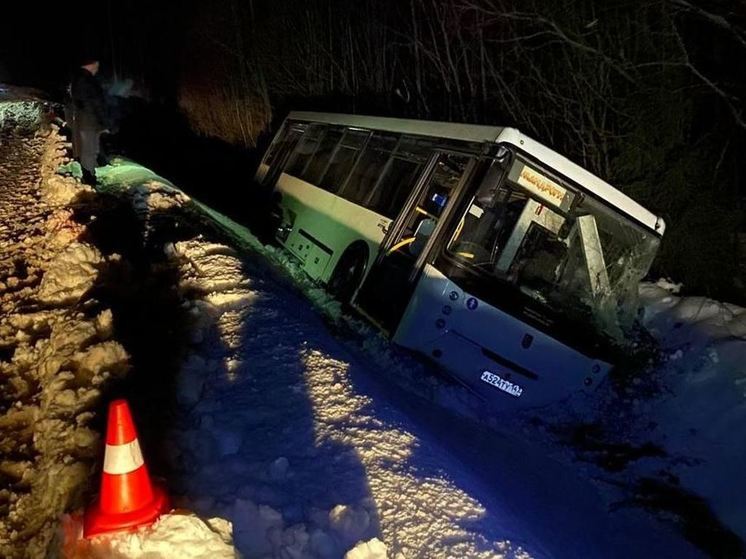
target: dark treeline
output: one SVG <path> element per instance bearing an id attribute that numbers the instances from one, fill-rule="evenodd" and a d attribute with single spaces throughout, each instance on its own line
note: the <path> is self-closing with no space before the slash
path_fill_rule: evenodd
<path id="1" fill-rule="evenodd" d="M 746 109 L 746 0 L 559 0 L 323 0 L 283 1 L 219 0 L 162 5 L 143 0 L 97 3 L 92 11 L 80 8 L 79 20 L 86 29 L 79 44 L 95 37 L 113 76 L 132 77 L 151 100 L 178 105 L 196 132 L 244 147 L 266 144 L 267 133 L 291 109 L 317 109 L 516 126 L 600 175 L 667 219 L 668 231 L 653 273 L 684 282 L 689 291 L 746 303 Z M 38 64 L 59 67 L 59 60 L 45 59 L 40 51 Z"/>

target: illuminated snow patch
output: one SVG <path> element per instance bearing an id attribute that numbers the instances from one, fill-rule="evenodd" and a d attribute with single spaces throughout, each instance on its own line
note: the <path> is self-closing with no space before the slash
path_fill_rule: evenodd
<path id="1" fill-rule="evenodd" d="M 76 302 L 93 286 L 98 274 L 98 268 L 103 260 L 101 254 L 95 247 L 79 243 L 73 243 L 51 261 L 42 280 L 38 295 L 40 301 L 47 304 L 61 305 Z"/>
<path id="2" fill-rule="evenodd" d="M 348 364 L 328 357 L 319 351 L 307 350 L 303 356 L 308 393 L 314 408 L 317 443 L 330 441 L 354 450 L 363 464 L 374 503 L 379 516 L 383 539 L 406 556 L 440 556 L 445 549 L 452 557 L 489 558 L 500 557 L 494 552 L 502 542 L 490 542 L 480 534 L 469 530 L 465 525 L 484 517 L 485 509 L 478 501 L 444 477 L 422 477 L 409 461 L 418 443 L 417 437 L 408 431 L 388 424 L 376 417 L 370 398 L 356 393 L 349 378 Z"/>
<path id="3" fill-rule="evenodd" d="M 240 557 L 232 543 L 232 527 L 229 521 L 219 518 L 214 518 L 204 521 L 194 515 L 173 513 L 161 516 L 154 525 L 141 528 L 134 532 L 122 532 L 103 535 L 87 540 L 81 539 L 81 527 L 79 522 L 68 517 L 63 521 L 67 540 L 63 556 L 67 559 L 142 559 L 165 558 L 194 559 L 236 559 Z"/>

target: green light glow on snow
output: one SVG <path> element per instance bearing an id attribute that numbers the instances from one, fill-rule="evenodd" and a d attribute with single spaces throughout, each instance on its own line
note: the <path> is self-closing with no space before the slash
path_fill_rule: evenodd
<path id="1" fill-rule="evenodd" d="M 144 185 L 151 182 L 156 182 L 161 186 L 168 190 L 179 191 L 171 182 L 155 173 L 151 170 L 133 161 L 123 158 L 114 158 L 109 165 L 97 168 L 96 173 L 99 190 L 113 193 Z"/>
<path id="2" fill-rule="evenodd" d="M 98 190 L 114 194 L 124 192 L 148 184 L 157 183 L 160 188 L 184 194 L 182 190 L 166 179 L 158 175 L 151 170 L 133 161 L 119 157 L 113 159 L 109 165 L 96 169 Z M 248 228 L 236 222 L 206 205 L 190 197 L 190 205 L 193 210 L 202 215 L 232 237 L 241 247 L 257 249 L 264 248 Z"/>
<path id="3" fill-rule="evenodd" d="M 80 179 L 82 178 L 82 168 L 79 162 L 74 160 L 62 165 L 58 168 L 57 172 L 62 175 L 68 175 Z"/>

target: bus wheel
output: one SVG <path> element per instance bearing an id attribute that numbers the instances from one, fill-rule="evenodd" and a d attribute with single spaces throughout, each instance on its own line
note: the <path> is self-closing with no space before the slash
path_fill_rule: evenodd
<path id="1" fill-rule="evenodd" d="M 336 266 L 327 286 L 328 291 L 339 301 L 346 305 L 350 302 L 355 291 L 359 286 L 365 271 L 367 260 L 367 247 L 361 244 L 359 245 L 352 245 L 345 250 Z"/>

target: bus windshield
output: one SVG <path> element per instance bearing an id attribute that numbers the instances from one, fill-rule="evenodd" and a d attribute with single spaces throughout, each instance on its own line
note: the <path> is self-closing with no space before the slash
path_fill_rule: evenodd
<path id="1" fill-rule="evenodd" d="M 584 194 L 516 156 L 509 169 L 495 162 L 461 217 L 447 246 L 447 252 L 463 266 L 477 272 L 489 281 L 496 281 L 495 290 L 508 283 L 538 304 L 571 320 L 589 323 L 618 343 L 623 343 L 636 317 L 638 284 L 648 271 L 658 247 L 658 237 L 600 201 Z"/>

